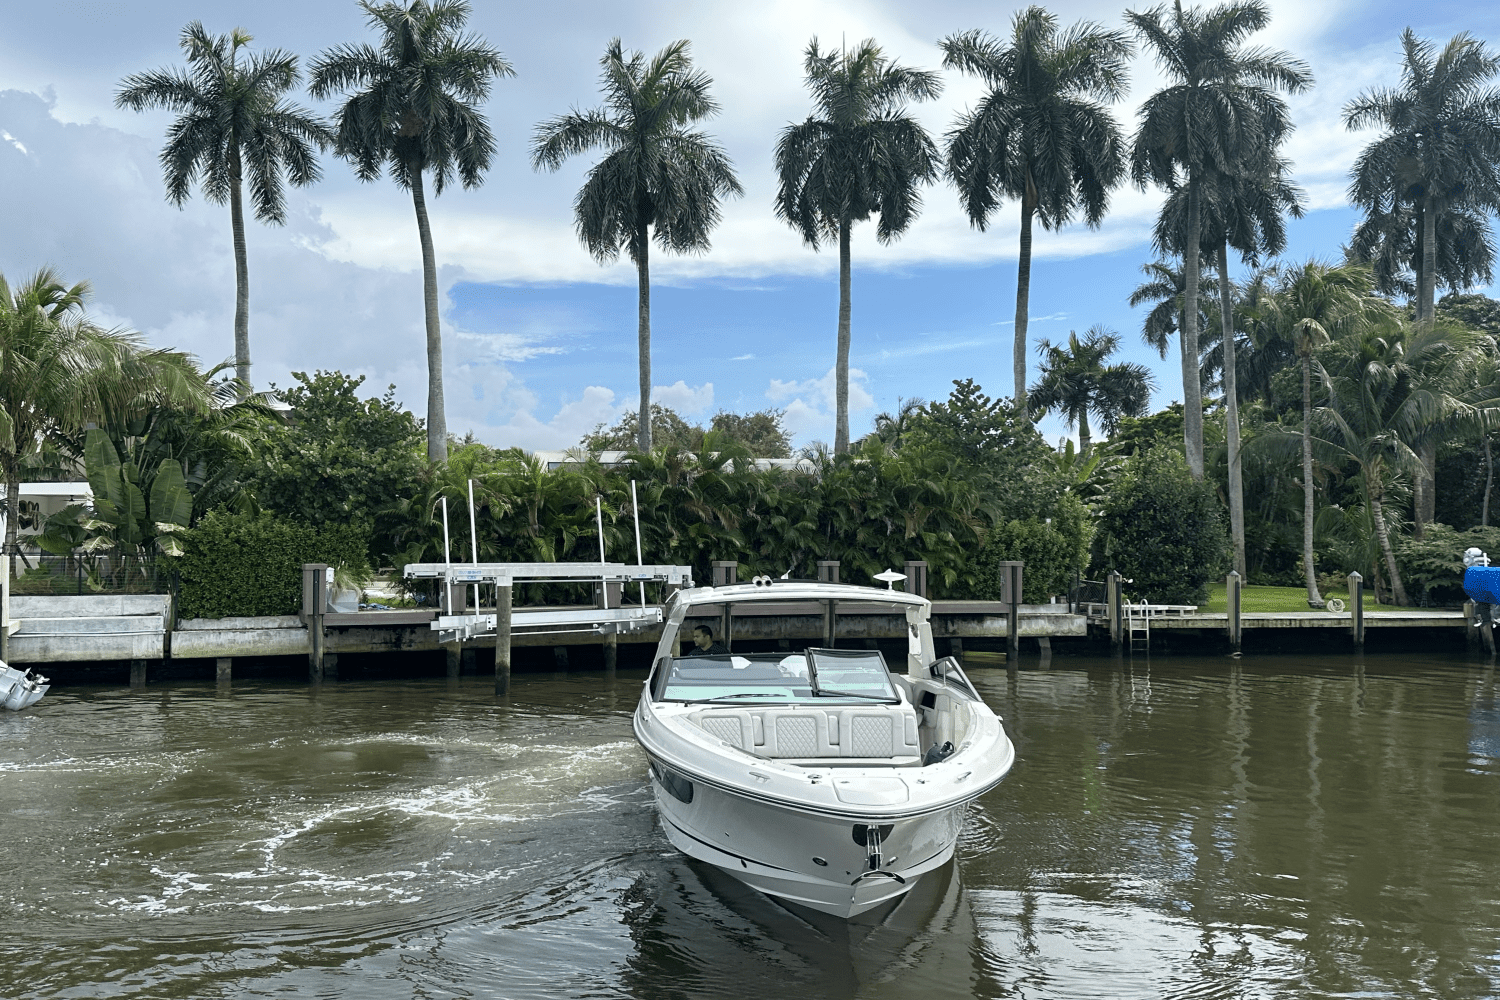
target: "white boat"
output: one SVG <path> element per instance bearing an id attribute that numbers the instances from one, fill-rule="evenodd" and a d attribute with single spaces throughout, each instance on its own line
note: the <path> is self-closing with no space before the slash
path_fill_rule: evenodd
<path id="1" fill-rule="evenodd" d="M 46 693 L 50 686 L 46 677 L 34 674 L 29 670 L 24 672 L 10 667 L 0 660 L 0 703 L 7 709 L 18 711 L 36 704 Z"/>
<path id="2" fill-rule="evenodd" d="M 968 804 L 998 783 L 1014 763 L 1014 749 L 995 713 L 984 703 L 953 657 L 936 658 L 926 598 L 897 591 L 824 583 L 763 580 L 756 584 L 678 591 L 668 604 L 654 665 L 634 717 L 634 733 L 649 757 L 655 802 L 666 836 L 681 852 L 722 869 L 761 892 L 842 917 L 854 916 L 906 893 L 922 877 L 952 858 Z M 729 602 L 738 617 L 760 604 L 759 614 L 776 613 L 766 605 L 811 601 L 884 605 L 872 610 L 905 614 L 908 639 L 904 674 L 890 671 L 879 650 L 810 648 L 801 652 L 733 653 L 680 652 L 681 631 L 689 616 Z"/>

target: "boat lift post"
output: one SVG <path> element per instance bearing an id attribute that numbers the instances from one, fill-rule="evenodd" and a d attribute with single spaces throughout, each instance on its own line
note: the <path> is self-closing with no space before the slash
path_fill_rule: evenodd
<path id="1" fill-rule="evenodd" d="M 610 626 L 600 626 L 603 630 L 603 655 L 606 674 L 613 677 L 617 667 L 618 635 Z M 604 535 L 602 521 L 602 503 L 600 498 L 596 495 L 596 522 L 599 536 L 600 564 L 604 565 L 606 556 Z M 600 589 L 602 607 L 607 611 L 609 607 L 609 582 L 601 578 Z"/>

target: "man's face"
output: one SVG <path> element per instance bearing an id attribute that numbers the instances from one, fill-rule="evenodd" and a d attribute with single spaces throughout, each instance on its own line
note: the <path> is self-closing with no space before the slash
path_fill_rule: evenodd
<path id="1" fill-rule="evenodd" d="M 701 629 L 695 629 L 693 635 L 693 639 L 695 646 L 701 650 L 706 650 L 713 644 L 710 635 Z"/>

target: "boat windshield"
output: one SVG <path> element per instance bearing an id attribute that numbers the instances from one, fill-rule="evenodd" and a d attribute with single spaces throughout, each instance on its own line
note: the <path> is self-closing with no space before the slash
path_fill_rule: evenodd
<path id="1" fill-rule="evenodd" d="M 662 692 L 665 700 L 763 703 L 768 702 L 899 702 L 884 661 L 878 650 L 833 650 L 811 649 L 805 653 L 693 654 L 672 659 Z"/>

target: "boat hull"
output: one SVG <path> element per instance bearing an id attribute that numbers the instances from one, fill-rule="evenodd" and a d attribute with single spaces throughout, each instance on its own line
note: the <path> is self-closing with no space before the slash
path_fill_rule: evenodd
<path id="1" fill-rule="evenodd" d="M 837 916 L 852 917 L 905 894 L 922 876 L 952 859 L 967 806 L 962 803 L 923 815 L 879 824 L 882 874 L 868 875 L 868 827 L 860 817 L 812 813 L 743 796 L 671 771 L 661 762 L 652 760 L 651 779 L 658 813 L 668 840 L 684 854 L 714 866 L 764 893 Z M 684 801 L 685 782 L 691 783 L 690 801 Z"/>

